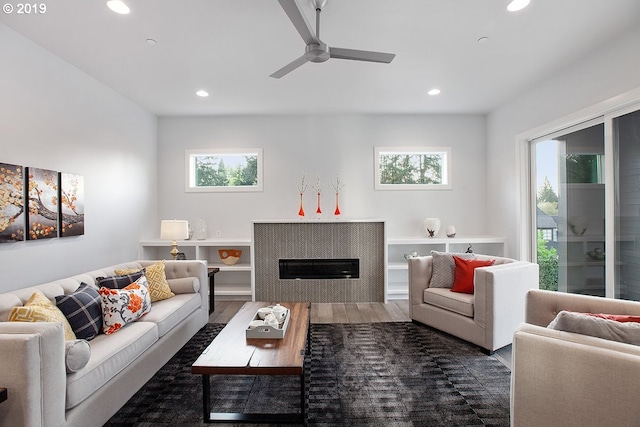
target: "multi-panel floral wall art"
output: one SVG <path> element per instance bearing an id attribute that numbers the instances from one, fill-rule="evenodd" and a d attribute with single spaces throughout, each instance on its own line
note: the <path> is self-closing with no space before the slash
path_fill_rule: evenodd
<path id="1" fill-rule="evenodd" d="M 84 235 L 84 188 L 83 177 L 79 175 L 32 167 L 4 163 L 0 163 L 0 243 L 16 242 L 25 240 L 37 240 L 80 235 Z"/>
<path id="2" fill-rule="evenodd" d="M 27 227 L 27 240 L 33 240 L 53 238 L 58 236 L 58 176 L 57 172 L 50 170 L 28 167 L 27 169 L 27 198 L 28 204 Z"/>
<path id="3" fill-rule="evenodd" d="M 60 237 L 64 237 L 75 236 L 84 234 L 84 185 L 83 176 L 79 175 L 62 172 L 60 175 L 60 232 Z"/>
<path id="4" fill-rule="evenodd" d="M 14 242 L 24 240 L 25 215 L 24 178 L 24 167 L 17 165 L 0 163 L 0 242 Z"/>

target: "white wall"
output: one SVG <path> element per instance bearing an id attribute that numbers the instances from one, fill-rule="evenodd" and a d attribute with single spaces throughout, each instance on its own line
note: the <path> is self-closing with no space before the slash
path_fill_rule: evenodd
<path id="1" fill-rule="evenodd" d="M 157 188 L 156 184 L 157 162 L 157 118 L 0 23 L 0 162 L 55 170 L 83 175 L 85 190 L 85 236 L 0 244 L 0 292 L 36 284 L 124 261 L 137 259 L 139 239 L 157 224 Z"/>
<path id="2" fill-rule="evenodd" d="M 493 234 L 503 235 L 508 238 L 510 256 L 519 257 L 520 234 L 519 221 L 527 214 L 520 211 L 520 196 L 527 197 L 520 193 L 520 176 L 517 166 L 515 136 L 547 123 L 552 122 L 639 87 L 640 83 L 640 26 L 601 47 L 595 48 L 589 55 L 578 60 L 563 70 L 559 70 L 547 79 L 534 85 L 526 92 L 492 112 L 487 119 L 487 185 L 492 190 L 487 192 L 487 205 L 488 231 Z"/>
<path id="3" fill-rule="evenodd" d="M 331 217 L 334 209 L 334 195 L 328 184 L 339 173 L 345 185 L 340 196 L 340 208 L 344 218 L 386 218 L 388 234 L 392 237 L 423 237 L 422 222 L 425 217 L 440 217 L 442 222 L 441 237 L 447 224 L 455 224 L 459 235 L 485 234 L 485 117 L 481 115 L 293 115 L 278 116 L 163 117 L 159 119 L 159 217 L 167 219 L 187 219 L 194 224 L 197 218 L 204 218 L 208 225 L 209 237 L 214 237 L 217 229 L 224 237 L 250 237 L 252 220 L 297 218 L 299 199 L 295 182 L 304 174 L 314 183 L 318 175 L 324 187 L 322 207 L 324 217 Z M 257 193 L 184 193 L 185 176 L 184 151 L 190 148 L 220 148 L 225 147 L 264 148 L 264 191 Z M 452 146 L 453 190 L 409 191 L 374 191 L 374 146 Z M 314 217 L 316 198 L 310 187 L 304 195 L 304 208 L 308 217 Z M 157 238 L 160 232 L 157 228 L 149 238 Z"/>
<path id="4" fill-rule="evenodd" d="M 441 217 L 444 226 L 455 223 L 460 235 L 489 233 L 509 237 L 509 255 L 518 257 L 520 207 L 515 135 L 640 86 L 640 28 L 631 31 L 547 79 L 485 117 L 478 115 L 329 115 L 163 118 L 157 124 L 154 116 L 0 24 L 0 161 L 82 174 L 85 178 L 86 234 L 81 237 L 0 244 L 0 292 L 61 277 L 137 257 L 138 239 L 158 237 L 160 218 L 207 219 L 211 235 L 219 229 L 224 237 L 249 237 L 252 219 L 296 218 L 298 200 L 295 182 L 304 172 L 311 181 L 319 174 L 326 188 L 322 208 L 327 216 L 334 208 L 327 184 L 339 172 L 345 184 L 341 197 L 343 218 L 387 218 L 390 237 L 423 235 L 421 220 L 428 216 Z M 200 147 L 263 147 L 266 184 L 262 193 L 184 193 L 184 149 Z M 373 191 L 373 146 L 445 145 L 453 148 L 453 191 Z M 312 215 L 316 204 L 310 190 L 305 196 L 305 210 Z"/>

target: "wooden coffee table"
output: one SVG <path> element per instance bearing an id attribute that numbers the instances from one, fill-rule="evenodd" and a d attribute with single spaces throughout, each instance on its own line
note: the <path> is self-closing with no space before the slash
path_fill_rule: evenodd
<path id="1" fill-rule="evenodd" d="M 247 302 L 215 338 L 192 365 L 192 374 L 202 374 L 203 394 L 203 418 L 205 423 L 224 422 L 248 422 L 305 423 L 305 395 L 304 362 L 305 351 L 309 351 L 308 335 L 310 324 L 310 302 L 285 302 L 281 304 L 290 309 L 290 318 L 287 330 L 283 339 L 246 339 L 245 330 L 259 308 L 274 304 L 266 302 Z M 211 412 L 210 393 L 210 375 L 288 375 L 300 377 L 301 395 L 301 413 L 285 414 L 257 413 L 248 414 L 242 413 L 221 413 Z"/>

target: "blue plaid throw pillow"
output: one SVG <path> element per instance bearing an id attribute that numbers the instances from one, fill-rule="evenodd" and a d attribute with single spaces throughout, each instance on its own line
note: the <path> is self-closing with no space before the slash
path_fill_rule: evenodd
<path id="1" fill-rule="evenodd" d="M 56 306 L 60 309 L 67 319 L 76 336 L 76 338 L 90 340 L 100 333 L 102 326 L 102 314 L 101 299 L 96 289 L 85 283 L 81 283 L 77 290 L 68 295 L 55 296 Z"/>
<path id="2" fill-rule="evenodd" d="M 98 288 L 105 287 L 113 289 L 122 289 L 138 280 L 141 276 L 145 274 L 145 269 L 129 274 L 104 277 L 96 277 L 96 285 Z"/>

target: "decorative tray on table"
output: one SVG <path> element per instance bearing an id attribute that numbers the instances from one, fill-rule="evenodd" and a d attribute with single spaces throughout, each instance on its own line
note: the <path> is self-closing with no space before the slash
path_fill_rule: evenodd
<path id="1" fill-rule="evenodd" d="M 289 323 L 290 315 L 290 310 L 277 304 L 276 306 L 272 306 L 264 307 L 258 310 L 250 322 L 245 331 L 247 339 L 280 339 L 284 338 Z"/>

